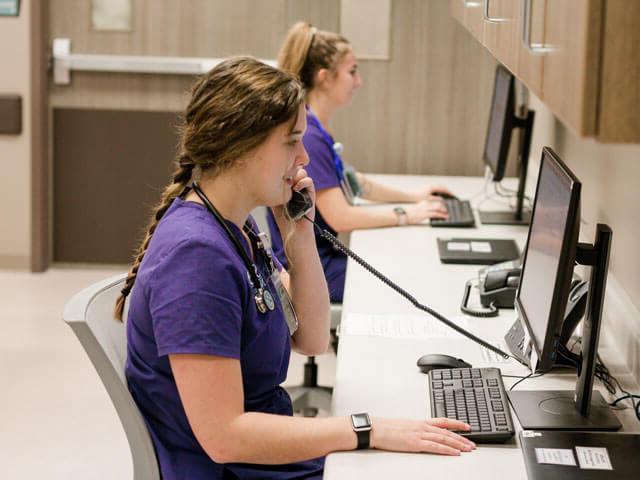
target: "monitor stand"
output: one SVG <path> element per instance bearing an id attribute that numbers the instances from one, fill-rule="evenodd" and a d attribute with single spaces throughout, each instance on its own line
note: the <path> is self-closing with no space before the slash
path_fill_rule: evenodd
<path id="1" fill-rule="evenodd" d="M 517 202 L 515 211 L 510 210 L 504 211 L 478 211 L 481 224 L 517 225 L 529 225 L 532 212 L 524 207 L 524 199 L 531 139 L 535 112 L 530 110 L 525 118 L 518 119 L 516 126 L 519 128 L 519 136 L 518 153 L 520 168 L 519 181 L 517 195 Z"/>
<path id="2" fill-rule="evenodd" d="M 527 209 L 523 209 L 519 219 L 515 211 L 478 211 L 480 219 L 482 224 L 511 225 L 529 225 L 531 215 L 531 211 Z"/>
<path id="3" fill-rule="evenodd" d="M 523 390 L 509 392 L 509 399 L 523 429 L 532 430 L 581 430 L 604 431 L 618 431 L 622 426 L 598 390 L 594 391 L 588 416 L 582 415 L 576 408 L 574 397 L 575 391 L 564 391 L 560 390 L 552 391 L 530 391 Z"/>
<path id="4" fill-rule="evenodd" d="M 599 392 L 593 390 L 602 308 L 604 297 L 612 233 L 608 226 L 600 224 L 597 227 L 595 245 L 578 244 L 576 262 L 582 265 L 592 266 L 587 311 L 583 326 L 583 342 L 575 391 L 512 391 L 508 393 L 511 404 L 523 429 L 584 430 L 617 431 L 622 426 Z"/>

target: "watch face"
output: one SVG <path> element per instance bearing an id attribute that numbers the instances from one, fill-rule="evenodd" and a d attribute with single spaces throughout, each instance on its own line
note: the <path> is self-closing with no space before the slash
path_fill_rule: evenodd
<path id="1" fill-rule="evenodd" d="M 360 413 L 362 414 L 355 414 L 351 416 L 354 429 L 356 429 L 367 428 L 371 426 L 370 418 L 369 418 L 368 414 L 364 413 Z"/>
<path id="2" fill-rule="evenodd" d="M 406 214 L 406 212 L 404 208 L 402 207 L 395 207 L 393 210 L 396 214 L 401 215 Z"/>

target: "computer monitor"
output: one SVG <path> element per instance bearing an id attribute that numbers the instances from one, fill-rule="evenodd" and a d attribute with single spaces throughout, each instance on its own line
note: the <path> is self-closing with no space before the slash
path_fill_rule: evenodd
<path id="1" fill-rule="evenodd" d="M 518 319 L 525 332 L 524 343 L 530 343 L 532 347 L 528 350 L 530 370 L 545 372 L 551 369 L 555 362 L 575 263 L 592 266 L 587 312 L 583 328 L 582 354 L 579 358 L 577 387 L 575 391 L 510 391 L 510 400 L 523 427 L 528 429 L 619 430 L 620 424 L 598 392 L 592 392 L 603 298 L 604 294 L 612 231 L 605 225 L 598 225 L 595 245 L 578 243 L 581 183 L 553 150 L 544 146 L 541 161 L 531 222 L 523 262 L 520 282 L 515 301 Z"/>
<path id="2" fill-rule="evenodd" d="M 493 94 L 483 157 L 483 161 L 491 171 L 493 182 L 500 182 L 504 177 L 511 141 L 512 134 L 515 129 L 520 129 L 521 133 L 519 138 L 518 153 L 520 168 L 519 183 L 516 198 L 517 203 L 515 211 L 479 211 L 482 224 L 529 224 L 530 212 L 524 208 L 524 192 L 534 116 L 534 111 L 528 111 L 526 118 L 520 118 L 516 116 L 515 107 L 515 81 L 513 76 L 506 68 L 499 64 L 496 69 Z"/>

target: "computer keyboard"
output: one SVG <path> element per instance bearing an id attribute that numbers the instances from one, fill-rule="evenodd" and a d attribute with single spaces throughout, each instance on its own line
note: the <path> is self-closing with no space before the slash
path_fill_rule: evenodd
<path id="1" fill-rule="evenodd" d="M 512 438 L 514 434 L 514 429 L 508 402 L 501 375 L 500 370 L 496 368 L 461 368 L 459 369 L 442 369 L 432 370 L 428 373 L 432 417 L 445 417 L 462 421 L 471 425 L 472 430 L 468 432 L 457 432 L 476 443 L 499 443 L 504 442 Z"/>
<path id="2" fill-rule="evenodd" d="M 448 219 L 431 219 L 430 223 L 432 227 L 475 227 L 475 220 L 469 200 L 460 200 L 456 198 L 449 198 L 445 199 L 442 199 L 448 212 Z"/>

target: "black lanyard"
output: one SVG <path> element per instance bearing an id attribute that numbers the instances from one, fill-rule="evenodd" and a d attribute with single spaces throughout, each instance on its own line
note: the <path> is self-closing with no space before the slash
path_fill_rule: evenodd
<path id="1" fill-rule="evenodd" d="M 201 189 L 197 182 L 194 181 L 192 187 L 194 191 L 202 201 L 206 207 L 223 228 L 231 240 L 243 261 L 247 269 L 250 278 L 250 282 L 255 290 L 254 300 L 260 313 L 265 313 L 269 310 L 274 310 L 275 306 L 274 300 L 259 272 L 258 268 L 254 262 L 250 259 L 241 243 L 233 232 L 229 227 L 223 217 L 210 201 Z M 246 222 L 243 229 L 250 235 L 254 233 Z M 260 241 L 259 245 L 263 245 Z"/>

